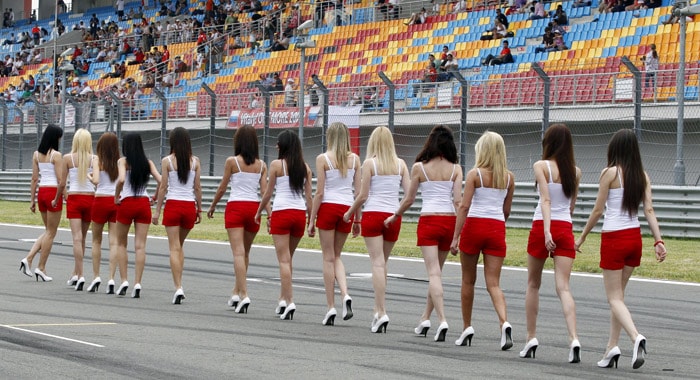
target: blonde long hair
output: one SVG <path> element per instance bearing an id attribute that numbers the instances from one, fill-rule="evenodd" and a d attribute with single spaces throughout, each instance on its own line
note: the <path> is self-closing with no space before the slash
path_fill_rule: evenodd
<path id="1" fill-rule="evenodd" d="M 501 135 L 487 130 L 479 139 L 475 146 L 475 151 L 476 157 L 475 168 L 482 168 L 491 170 L 492 174 L 492 187 L 498 189 L 505 189 L 507 185 L 508 174 L 505 144 Z"/>
<path id="2" fill-rule="evenodd" d="M 327 151 L 333 151 L 336 163 L 336 167 L 340 172 L 343 178 L 347 176 L 348 167 L 347 160 L 348 156 L 351 152 L 350 147 L 348 128 L 343 122 L 334 122 L 328 127 L 327 134 L 328 147 Z"/>
<path id="3" fill-rule="evenodd" d="M 368 141 L 366 160 L 374 158 L 376 159 L 377 171 L 376 175 L 394 173 L 397 167 L 398 157 L 396 153 L 393 137 L 389 129 L 385 125 L 374 129 Z"/>
<path id="4" fill-rule="evenodd" d="M 84 184 L 86 183 L 88 170 L 91 166 L 91 162 L 93 153 L 91 136 L 90 132 L 82 128 L 77 130 L 73 138 L 71 154 L 75 157 L 77 155 L 78 160 L 74 163 L 78 170 L 78 179 L 79 183 Z"/>

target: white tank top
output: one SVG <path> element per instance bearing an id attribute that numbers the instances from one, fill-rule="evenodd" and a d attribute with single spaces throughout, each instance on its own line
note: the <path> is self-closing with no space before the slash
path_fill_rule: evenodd
<path id="1" fill-rule="evenodd" d="M 239 172 L 232 174 L 229 181 L 230 193 L 228 202 L 237 201 L 251 201 L 256 202 L 260 201 L 259 192 L 259 187 L 263 166 L 262 162 L 260 162 L 260 171 L 257 173 L 244 172 L 242 171 L 237 157 L 233 157 Z"/>
<path id="2" fill-rule="evenodd" d="M 330 169 L 325 171 L 326 177 L 322 203 L 330 203 L 351 206 L 354 201 L 353 196 L 353 180 L 355 172 L 355 162 L 354 155 L 352 155 L 353 161 L 353 167 L 348 169 L 345 177 L 342 177 L 340 170 L 334 168 L 327 154 L 323 154 Z"/>
<path id="3" fill-rule="evenodd" d="M 455 172 L 457 165 L 453 163 L 453 170 L 449 180 L 447 181 L 431 181 L 424 169 L 422 161 L 419 165 L 427 181 L 420 183 L 420 187 L 422 196 L 422 203 L 421 214 L 436 213 L 455 213 L 455 211 L 452 194 L 453 193 L 454 179 Z"/>
<path id="4" fill-rule="evenodd" d="M 609 189 L 608 196 L 606 202 L 606 206 L 602 231 L 615 231 L 641 227 L 636 213 L 631 216 L 622 208 L 623 195 L 624 189 L 621 178 L 621 173 L 618 168 L 617 175 L 621 187 L 616 189 Z"/>
<path id="5" fill-rule="evenodd" d="M 95 193 L 95 188 L 91 181 L 86 177 L 84 183 L 80 183 L 78 176 L 78 167 L 76 167 L 74 159 L 73 154 L 70 155 L 73 166 L 72 168 L 69 168 L 69 186 L 68 193 Z M 88 173 L 92 172 L 92 167 L 88 168 Z"/>
<path id="6" fill-rule="evenodd" d="M 195 201 L 194 190 L 195 171 L 191 169 L 188 173 L 188 177 L 186 183 L 181 183 L 179 179 L 177 170 L 175 169 L 170 156 L 167 156 L 170 170 L 168 172 L 168 190 L 166 196 L 166 200 Z M 192 156 L 191 168 L 194 168 L 197 160 Z"/>
<path id="7" fill-rule="evenodd" d="M 372 159 L 375 174 L 371 178 L 370 183 L 369 194 L 364 206 L 363 211 L 368 211 L 393 213 L 399 208 L 399 191 L 401 183 L 401 164 L 398 160 L 397 174 L 379 175 L 377 169 L 376 160 Z"/>
<path id="8" fill-rule="evenodd" d="M 283 176 L 278 177 L 276 181 L 276 191 L 272 209 L 272 211 L 277 211 L 289 209 L 302 210 L 306 211 L 307 209 L 303 193 L 298 194 L 292 190 L 286 170 L 286 165 L 285 160 L 281 160 L 283 168 Z"/>
<path id="9" fill-rule="evenodd" d="M 146 185 L 138 194 L 134 194 L 132 187 L 130 183 L 130 174 L 131 170 L 127 170 L 126 173 L 125 179 L 122 190 L 120 194 L 120 201 L 128 197 L 148 197 L 146 190 Z"/>
<path id="10" fill-rule="evenodd" d="M 503 206 L 510 184 L 510 176 L 508 173 L 506 189 L 485 188 L 483 182 L 483 178 L 479 168 L 476 169 L 482 186 L 475 189 L 471 205 L 468 213 L 468 217 L 485 218 L 493 219 L 501 221 L 505 221 L 505 217 L 503 211 Z"/>
<path id="11" fill-rule="evenodd" d="M 95 193 L 97 195 L 107 195 L 114 196 L 116 187 L 116 180 L 114 181 L 111 180 L 108 173 L 105 171 L 99 171 L 99 182 L 96 188 Z"/>
<path id="12" fill-rule="evenodd" d="M 547 159 L 546 163 L 549 173 L 549 181 L 547 185 L 549 192 L 551 204 L 551 220 L 563 221 L 571 223 L 572 222 L 570 209 L 571 199 L 565 196 L 562 185 L 561 183 L 554 183 L 552 179 L 552 175 L 550 161 Z M 537 221 L 543 219 L 541 207 L 542 203 L 541 195 L 540 197 L 534 215 L 533 220 Z"/>
<path id="13" fill-rule="evenodd" d="M 49 162 L 39 162 L 39 154 L 40 153 L 36 152 L 36 157 L 38 162 L 40 177 L 39 187 L 58 187 L 58 182 L 55 171 L 55 165 L 51 161 L 53 156 L 56 151 L 50 150 L 49 158 Z"/>

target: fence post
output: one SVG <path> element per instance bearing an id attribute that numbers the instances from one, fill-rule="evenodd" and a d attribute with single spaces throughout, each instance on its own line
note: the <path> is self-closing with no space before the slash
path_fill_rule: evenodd
<path id="1" fill-rule="evenodd" d="M 19 153 L 18 162 L 19 168 L 21 171 L 23 164 L 23 160 L 22 156 L 23 152 L 23 146 L 24 124 L 24 111 L 18 106 L 16 104 L 14 108 L 18 111 L 18 112 L 20 116 L 19 135 Z"/>
<path id="2" fill-rule="evenodd" d="M 544 85 L 543 104 L 543 117 L 542 124 L 541 137 L 544 137 L 544 131 L 548 128 L 549 124 L 550 99 L 551 89 L 551 79 L 541 67 L 537 62 L 532 63 L 531 67 L 538 75 L 542 80 Z"/>
<path id="3" fill-rule="evenodd" d="M 265 85 L 257 81 L 256 84 L 263 97 L 264 101 L 264 114 L 263 137 L 263 161 L 269 165 L 268 149 L 269 141 L 268 143 L 270 127 L 269 129 L 270 121 L 270 102 L 271 94 Z"/>
<path id="4" fill-rule="evenodd" d="M 459 71 L 450 72 L 456 80 L 460 82 L 461 90 L 460 122 L 460 162 L 464 173 L 466 174 L 466 162 L 467 140 L 467 114 L 468 102 L 469 84 L 467 80 L 463 77 Z"/>
<path id="5" fill-rule="evenodd" d="M 116 134 L 119 140 L 121 137 L 122 118 L 123 110 L 123 105 L 121 99 L 112 92 L 108 90 L 107 94 L 112 100 L 114 106 L 115 104 L 117 109 L 116 128 Z"/>
<path id="6" fill-rule="evenodd" d="M 37 129 L 36 133 L 37 137 L 37 142 L 39 142 L 41 137 L 42 125 L 42 120 L 43 114 L 42 110 L 43 106 L 39 101 L 34 95 L 30 95 L 29 99 L 35 106 L 35 111 L 34 109 L 35 117 L 35 122 L 37 125 Z"/>
<path id="7" fill-rule="evenodd" d="M 162 91 L 154 87 L 153 92 L 158 98 L 161 102 L 162 106 L 161 131 L 160 142 L 160 157 L 162 158 L 167 155 L 165 150 L 166 146 L 167 134 L 166 128 L 167 122 L 167 114 L 168 104 L 167 99 Z"/>
<path id="8" fill-rule="evenodd" d="M 641 142 L 642 101 L 642 75 L 640 70 L 631 62 L 627 56 L 623 56 L 621 61 L 630 71 L 634 77 L 634 95 L 633 99 L 634 103 L 634 130 L 637 140 Z"/>
<path id="9" fill-rule="evenodd" d="M 393 134 L 394 128 L 395 120 L 394 122 L 395 110 L 395 84 L 391 80 L 383 71 L 379 71 L 378 75 L 387 86 L 389 89 L 389 112 L 388 127 Z"/>
<path id="10" fill-rule="evenodd" d="M 214 142 L 215 138 L 216 120 L 216 102 L 217 98 L 216 94 L 207 84 L 203 82 L 201 86 L 210 97 L 211 102 L 210 105 L 210 125 L 209 148 L 209 176 L 214 176 L 215 147 Z"/>
<path id="11" fill-rule="evenodd" d="M 5 100 L 0 98 L 0 108 L 2 108 L 3 117 L 2 118 L 2 161 L 1 163 L 2 167 L 2 171 L 6 170 L 7 146 L 7 135 L 8 113 L 8 108 Z"/>
<path id="12" fill-rule="evenodd" d="M 321 91 L 323 95 L 322 116 L 322 128 L 321 141 L 322 151 L 326 151 L 326 132 L 328 127 L 329 115 L 328 116 L 329 108 L 329 90 L 319 78 L 314 74 L 311 78 Z"/>

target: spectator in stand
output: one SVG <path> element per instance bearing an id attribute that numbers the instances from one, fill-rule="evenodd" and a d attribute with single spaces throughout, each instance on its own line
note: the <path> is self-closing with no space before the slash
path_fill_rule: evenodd
<path id="1" fill-rule="evenodd" d="M 572 5 L 572 8 L 587 7 L 592 5 L 592 1 L 590 0 L 575 0 Z M 605 2 L 606 1 L 601 1 L 601 7 Z"/>
<path id="2" fill-rule="evenodd" d="M 565 44 L 562 33 L 558 30 L 554 32 L 554 51 L 562 51 L 567 49 L 567 47 Z"/>
<path id="3" fill-rule="evenodd" d="M 426 22 L 426 18 L 427 12 L 425 8 L 422 8 L 420 12 L 412 14 L 408 21 L 403 24 L 408 25 L 418 25 L 423 24 Z"/>
<path id="4" fill-rule="evenodd" d="M 286 107 L 296 107 L 297 103 L 296 98 L 298 94 L 298 86 L 295 85 L 294 79 L 289 78 L 286 85 L 284 89 L 284 103 Z"/>
<path id="5" fill-rule="evenodd" d="M 539 53 L 551 51 L 553 50 L 549 50 L 554 48 L 554 32 L 553 34 L 550 26 L 546 27 L 545 28 L 545 32 L 542 38 L 542 46 L 538 47 L 535 48 L 535 53 Z"/>
<path id="6" fill-rule="evenodd" d="M 454 14 L 465 12 L 467 9 L 466 1 L 464 0 L 457 0 L 454 4 L 451 13 Z M 438 14 L 439 12 L 439 7 L 438 9 Z"/>
<path id="7" fill-rule="evenodd" d="M 38 25 L 39 24 L 35 24 L 33 28 L 31 30 L 33 41 L 35 45 L 39 45 L 41 36 L 41 30 Z"/>
<path id="8" fill-rule="evenodd" d="M 543 4 L 539 0 L 535 0 L 533 1 L 533 5 L 531 8 L 532 15 L 530 16 L 529 20 L 536 20 L 545 18 L 546 15 Z"/>
<path id="9" fill-rule="evenodd" d="M 279 73 L 274 73 L 273 76 L 273 83 L 271 88 L 270 91 L 275 92 L 282 92 L 284 91 L 284 87 L 280 78 Z"/>
<path id="10" fill-rule="evenodd" d="M 401 10 L 401 5 L 400 7 L 401 0 L 388 0 L 389 2 L 389 18 L 392 19 L 399 19 L 400 12 Z"/>
<path id="11" fill-rule="evenodd" d="M 270 46 L 270 51 L 280 51 L 287 50 L 289 45 L 289 38 L 285 35 L 283 35 L 281 39 L 278 34 L 275 34 L 275 39 L 271 47 Z"/>
<path id="12" fill-rule="evenodd" d="M 423 78 L 421 82 L 413 85 L 412 90 L 414 97 L 416 93 L 416 87 L 418 87 L 418 91 L 423 92 L 424 88 L 423 84 L 430 83 L 434 83 L 438 81 L 437 65 L 435 61 L 435 57 L 433 54 L 429 54 L 429 60 L 425 69 Z"/>
<path id="13" fill-rule="evenodd" d="M 551 18 L 553 22 L 556 21 L 558 25 L 568 25 L 568 17 L 561 4 L 559 5 L 558 5 L 555 11 L 551 12 Z"/>
<path id="14" fill-rule="evenodd" d="M 559 33 L 562 35 L 566 34 L 566 31 L 563 26 L 560 25 L 557 20 L 553 20 L 549 23 L 548 27 L 549 26 L 553 34 Z"/>
<path id="15" fill-rule="evenodd" d="M 116 4 L 115 5 L 116 11 L 119 21 L 123 21 L 124 19 L 124 12 L 125 0 L 116 0 Z M 60 0 L 58 1 L 62 1 L 64 0 Z"/>
<path id="16" fill-rule="evenodd" d="M 509 26 L 509 22 L 507 16 L 500 11 L 502 10 L 498 8 L 494 11 L 496 12 L 496 17 L 495 15 L 496 20 L 500 21 L 505 27 L 507 30 Z"/>
<path id="17" fill-rule="evenodd" d="M 458 64 L 454 59 L 452 53 L 448 53 L 446 59 L 441 62 L 441 67 L 443 72 L 439 73 L 438 78 L 439 81 L 449 81 L 452 77 L 452 72 L 460 70 Z"/>
<path id="18" fill-rule="evenodd" d="M 509 45 L 508 41 L 504 39 L 503 44 L 503 48 L 498 56 L 494 56 L 491 54 L 482 59 L 482 65 L 489 66 L 498 65 L 506 63 L 513 63 L 514 61 Z"/>
<path id="19" fill-rule="evenodd" d="M 12 45 L 16 43 L 16 41 L 14 33 L 11 33 L 9 38 L 8 38 L 3 41 L 2 46 L 8 45 Z"/>
<path id="20" fill-rule="evenodd" d="M 492 34 L 492 39 L 501 39 L 507 37 L 507 27 L 498 19 L 497 18 L 494 22 L 494 28 L 491 30 Z"/>
<path id="21" fill-rule="evenodd" d="M 128 65 L 134 65 L 141 64 L 143 63 L 145 59 L 145 55 L 142 50 L 138 48 L 134 48 L 133 50 L 134 54 L 134 59 L 128 62 Z"/>
<path id="22" fill-rule="evenodd" d="M 650 50 L 647 52 L 646 56 L 642 56 L 641 58 L 645 68 L 645 87 L 649 87 L 649 83 L 651 82 L 654 89 L 656 87 L 656 83 L 655 74 L 659 67 L 659 58 L 657 50 L 655 44 L 650 44 Z"/>
<path id="23" fill-rule="evenodd" d="M 183 62 L 179 55 L 178 54 L 173 62 L 173 70 L 177 73 L 186 73 L 188 70 L 187 63 Z"/>
<path id="24" fill-rule="evenodd" d="M 375 4 L 375 8 L 380 12 L 382 16 L 382 20 L 385 21 L 388 19 L 388 15 L 389 7 L 388 0 L 377 0 Z"/>
<path id="25" fill-rule="evenodd" d="M 617 1 L 610 11 L 614 13 L 623 12 L 625 11 L 625 8 L 629 5 L 627 4 L 626 4 L 624 0 L 617 0 Z"/>

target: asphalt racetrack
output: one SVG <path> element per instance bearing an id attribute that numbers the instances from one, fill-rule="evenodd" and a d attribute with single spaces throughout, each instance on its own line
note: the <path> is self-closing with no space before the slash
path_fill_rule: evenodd
<path id="1" fill-rule="evenodd" d="M 281 321 L 274 312 L 279 293 L 278 265 L 272 247 L 254 247 L 250 260 L 248 291 L 252 301 L 247 314 L 237 314 L 226 305 L 234 282 L 231 253 L 227 243 L 192 241 L 186 242 L 183 286 L 187 296 L 182 305 L 171 305 L 173 287 L 165 238 L 148 238 L 147 261 L 141 298 L 119 297 L 103 293 L 108 279 L 107 251 L 103 248 L 102 285 L 98 293 L 77 292 L 65 285 L 73 266 L 70 231 L 59 230 L 46 270 L 55 281 L 43 284 L 18 272 L 19 263 L 43 229 L 16 225 L 0 225 L 0 378 L 7 379 L 51 378 L 166 379 L 192 378 L 287 379 L 504 378 L 700 378 L 700 289 L 699 285 L 634 279 L 628 286 L 627 302 L 640 332 L 647 337 L 647 361 L 638 371 L 631 368 L 632 343 L 623 331 L 620 347 L 622 351 L 618 369 L 599 369 L 595 363 L 602 357 L 607 341 L 609 313 L 600 275 L 574 274 L 570 283 L 577 305 L 578 330 L 582 348 L 582 363 L 569 365 L 566 329 L 551 273 L 544 274 L 541 294 L 536 359 L 522 359 L 517 356 L 526 339 L 524 301 L 527 273 L 522 268 L 503 268 L 501 284 L 506 296 L 515 345 L 510 351 L 499 350 L 500 329 L 480 271 L 475 297 L 473 325 L 476 331 L 471 347 L 459 347 L 454 344 L 462 330 L 460 295 L 461 272 L 458 265 L 447 264 L 443 273 L 446 313 L 450 328 L 445 343 L 432 341 L 438 322 L 434 315 L 427 338 L 416 336 L 413 331 L 424 307 L 428 281 L 422 260 L 396 258 L 390 259 L 387 292 L 387 310 L 390 320 L 386 334 L 370 333 L 373 303 L 369 257 L 351 254 L 343 255 L 355 316 L 346 322 L 337 317 L 335 326 L 320 325 L 326 311 L 320 252 L 299 250 L 294 257 L 294 300 L 298 308 L 292 321 Z M 129 281 L 133 287 L 133 242 L 129 242 Z M 86 285 L 92 280 L 91 259 L 85 258 Z"/>

